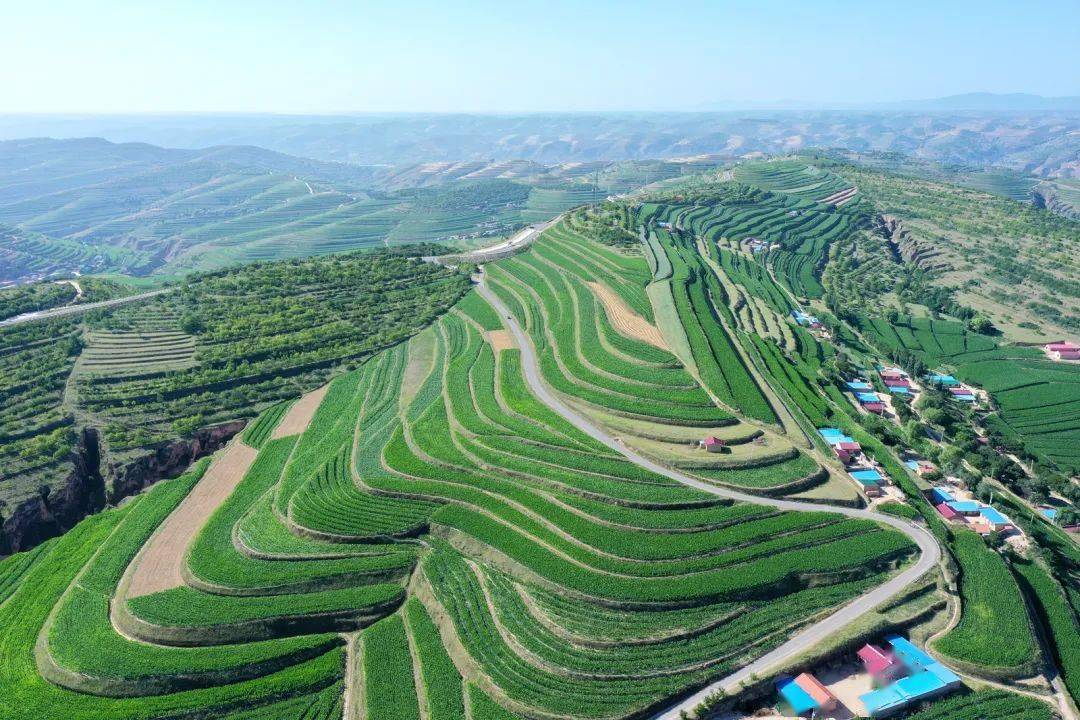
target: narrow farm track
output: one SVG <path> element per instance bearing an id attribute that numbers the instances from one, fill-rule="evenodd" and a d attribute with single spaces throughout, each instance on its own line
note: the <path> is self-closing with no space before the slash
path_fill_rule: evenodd
<path id="1" fill-rule="evenodd" d="M 520 349 L 524 376 L 530 388 L 542 402 L 589 436 L 618 452 L 632 462 L 646 469 L 694 488 L 717 496 L 741 502 L 767 506 L 786 511 L 807 511 L 826 512 L 885 524 L 903 533 L 919 547 L 920 555 L 916 562 L 883 584 L 864 594 L 820 621 L 796 634 L 783 644 L 735 672 L 718 680 L 654 716 L 654 720 L 678 720 L 681 711 L 693 709 L 708 695 L 718 690 L 730 691 L 750 677 L 763 675 L 783 662 L 793 659 L 886 601 L 898 595 L 938 564 L 941 557 L 941 550 L 935 538 L 927 530 L 899 518 L 870 511 L 822 504 L 762 497 L 715 486 L 654 462 L 620 443 L 567 405 L 550 391 L 542 379 L 536 354 L 529 338 L 500 299 L 488 289 L 482 276 L 477 290 L 499 313 L 513 334 Z"/>
<path id="2" fill-rule="evenodd" d="M 90 303 L 64 306 L 47 310 L 31 312 L 5 319 L 0 321 L 0 327 L 15 325 L 33 321 L 79 313 L 91 310 L 116 306 L 156 296 L 171 291 L 166 288 L 128 296 Z"/>

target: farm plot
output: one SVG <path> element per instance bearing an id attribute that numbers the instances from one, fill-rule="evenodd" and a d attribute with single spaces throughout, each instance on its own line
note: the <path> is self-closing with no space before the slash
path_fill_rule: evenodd
<path id="1" fill-rule="evenodd" d="M 267 263 L 197 276 L 186 282 L 182 292 L 168 294 L 136 307 L 123 307 L 95 321 L 84 372 L 77 374 L 77 403 L 101 422 L 111 452 L 123 456 L 179 434 L 185 435 L 200 427 L 249 418 L 268 406 L 323 385 L 342 365 L 355 362 L 418 331 L 465 292 L 467 278 L 450 270 L 397 257 L 353 255 L 292 263 Z M 119 357 L 105 358 L 95 347 L 95 337 L 130 348 Z M 189 329 L 194 341 L 175 335 L 179 326 Z M 372 314 L 371 307 L 378 302 L 389 311 Z M 156 358 L 169 364 L 140 364 Z M 139 340 L 143 335 L 153 339 L 149 346 Z"/>
<path id="2" fill-rule="evenodd" d="M 60 318 L 0 329 L 0 500 L 12 509 L 39 496 L 42 488 L 55 489 L 65 477 L 70 452 L 77 442 L 72 411 L 64 402 L 65 386 L 80 351 L 79 326 L 75 320 Z M 23 549 L 34 544 L 34 538 L 0 538 L 0 552 Z"/>
<path id="3" fill-rule="evenodd" d="M 644 288 L 651 276 L 643 259 L 620 255 L 589 241 L 561 225 L 546 233 L 526 254 L 497 263 L 489 272 L 496 291 L 512 299 L 511 306 L 518 308 L 541 353 L 542 368 L 546 380 L 563 393 L 584 402 L 628 416 L 665 420 L 677 424 L 707 424 L 724 421 L 731 416 L 716 406 L 674 356 L 652 344 L 617 331 L 589 282 L 599 282 L 605 269 L 611 273 L 602 279 L 613 301 L 617 299 L 642 319 L 652 318 L 651 306 Z M 631 274 L 619 270 L 627 266 Z"/>
<path id="4" fill-rule="evenodd" d="M 195 340 L 193 336 L 177 331 L 155 331 L 121 332 L 98 331 L 86 334 L 86 346 L 80 356 L 78 367 L 79 373 L 128 378 L 186 369 L 195 366 Z"/>
<path id="5" fill-rule="evenodd" d="M 419 337 L 376 354 L 330 384 L 302 433 L 271 437 L 285 406 L 276 406 L 252 426 L 254 463 L 186 543 L 174 543 L 169 558 L 181 558 L 178 582 L 170 563 L 170 586 L 147 587 L 138 576 L 146 558 L 211 475 L 166 482 L 128 505 L 86 521 L 21 572 L 16 591 L 0 607 L 0 679 L 13 698 L 41 715 L 146 719 L 198 709 L 226 718 L 243 707 L 254 718 L 301 712 L 320 719 L 341 711 L 343 652 L 339 631 L 358 631 L 360 694 L 367 717 L 458 718 L 466 706 L 489 718 L 558 713 L 579 717 L 626 717 L 773 647 L 802 625 L 880 582 L 914 550 L 903 536 L 879 526 L 826 513 L 780 513 L 761 506 L 732 503 L 653 475 L 584 435 L 532 395 L 523 379 L 518 349 L 494 350 L 483 334 L 495 323 L 490 312 L 471 295 Z M 591 298 L 597 345 L 619 362 L 636 364 L 680 387 L 688 376 L 659 349 L 604 328 L 602 305 L 582 279 L 573 283 L 575 304 Z M 522 265 L 551 283 L 547 265 Z M 406 372 L 418 384 L 401 400 Z M 30 652 L 41 635 L 46 656 Z"/>
<path id="6" fill-rule="evenodd" d="M 1037 348 L 998 345 L 993 338 L 969 332 L 960 322 L 902 317 L 892 325 L 883 318 L 860 317 L 857 322 L 860 329 L 873 343 L 886 352 L 904 350 L 913 352 L 929 366 L 948 368 L 959 380 L 985 389 L 993 399 L 996 409 L 987 419 L 988 426 L 1009 440 L 1021 443 L 1031 452 L 1052 462 L 1066 472 L 1076 472 L 1080 467 L 1080 453 L 1074 438 L 1080 427 L 1080 366 L 1052 362 Z"/>
<path id="7" fill-rule="evenodd" d="M 1017 610 L 1025 606 L 1020 591 L 1003 560 L 985 545 L 979 536 L 970 531 L 962 530 L 956 534 L 952 547 L 961 569 L 960 588 L 963 610 L 960 623 L 937 641 L 935 646 L 939 651 L 955 660 L 1021 677 L 1037 672 L 1035 639 L 1028 614 Z"/>

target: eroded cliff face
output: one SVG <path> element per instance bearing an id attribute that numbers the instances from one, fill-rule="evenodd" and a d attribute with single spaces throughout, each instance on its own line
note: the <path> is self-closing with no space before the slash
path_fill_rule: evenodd
<path id="1" fill-rule="evenodd" d="M 69 529 L 85 516 L 101 510 L 105 505 L 104 483 L 100 471 L 100 449 L 98 432 L 92 428 L 86 428 L 80 433 L 72 454 L 71 468 L 64 480 L 51 490 L 45 487 L 34 497 L 8 509 L 0 527 L 0 554 L 22 551 L 30 548 Z"/>
<path id="2" fill-rule="evenodd" d="M 947 271 L 951 269 L 951 265 L 938 249 L 930 242 L 917 238 L 903 223 L 899 218 L 888 214 L 882 214 L 877 219 L 880 233 L 887 239 L 895 254 L 904 260 L 911 263 L 924 270 L 931 271 Z"/>
<path id="3" fill-rule="evenodd" d="M 0 528 L 0 555 L 27 550 L 48 539 L 64 533 L 85 517 L 140 491 L 157 480 L 177 476 L 196 460 L 220 448 L 246 425 L 245 421 L 239 420 L 198 430 L 193 437 L 170 442 L 130 462 L 119 464 L 102 457 L 101 439 L 96 428 L 86 428 L 81 431 L 71 457 L 71 468 L 66 477 L 51 490 L 45 489 L 36 496 L 4 511 Z"/>

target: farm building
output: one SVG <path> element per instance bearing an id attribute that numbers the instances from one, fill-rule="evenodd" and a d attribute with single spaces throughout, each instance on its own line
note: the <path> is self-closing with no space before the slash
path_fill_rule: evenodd
<path id="1" fill-rule="evenodd" d="M 942 695 L 960 686 L 960 677 L 904 638 L 893 636 L 888 639 L 895 657 L 902 665 L 905 676 L 884 687 L 859 696 L 871 718 L 888 717 L 915 703 Z"/>
<path id="2" fill-rule="evenodd" d="M 868 391 L 872 390 L 872 385 L 869 383 L 860 379 L 850 381 L 846 381 L 846 385 L 850 390 L 857 391 Z"/>
<path id="3" fill-rule="evenodd" d="M 994 508 L 989 506 L 984 506 L 979 509 L 979 514 L 984 522 L 989 525 L 992 531 L 999 531 L 1008 529 L 1012 527 L 1011 521 L 1003 514 Z"/>
<path id="4" fill-rule="evenodd" d="M 920 459 L 910 459 L 905 461 L 905 466 L 914 471 L 917 475 L 921 477 L 938 469 L 932 462 Z"/>
<path id="5" fill-rule="evenodd" d="M 1080 346 L 1070 342 L 1057 342 L 1045 345 L 1044 348 L 1049 356 L 1056 360 L 1080 360 Z"/>
<path id="6" fill-rule="evenodd" d="M 876 393 L 872 392 L 865 392 L 861 391 L 854 394 L 861 404 L 871 403 L 875 403 L 880 401 Z"/>
<path id="7" fill-rule="evenodd" d="M 726 447 L 725 441 L 710 435 L 701 442 L 701 445 L 707 452 L 718 453 L 724 452 Z"/>
<path id="8" fill-rule="evenodd" d="M 880 415 L 885 413 L 886 407 L 883 403 L 877 402 L 869 402 L 862 406 L 864 410 L 871 413 Z"/>
<path id="9" fill-rule="evenodd" d="M 798 716 L 803 716 L 814 712 L 819 708 L 813 697 L 797 684 L 793 678 L 784 676 L 776 682 L 775 687 L 780 698 L 781 711 L 785 714 L 789 713 Z"/>
<path id="10" fill-rule="evenodd" d="M 932 489 L 931 494 L 931 499 L 934 504 L 945 503 L 954 501 L 956 498 L 948 488 L 939 486 Z"/>
<path id="11" fill-rule="evenodd" d="M 959 381 L 951 375 L 947 374 L 929 374 L 926 379 L 933 384 L 945 387 L 951 387 L 959 385 Z"/>
<path id="12" fill-rule="evenodd" d="M 974 392 L 969 388 L 962 386 L 957 387 L 950 387 L 948 390 L 953 399 L 962 402 L 974 402 L 975 400 Z"/>
<path id="13" fill-rule="evenodd" d="M 834 446 L 842 442 L 854 442 L 854 439 L 846 435 L 840 430 L 836 428 L 819 428 L 819 433 L 827 443 Z"/>
<path id="14" fill-rule="evenodd" d="M 893 653 L 887 651 L 875 645 L 867 643 L 857 654 L 866 671 L 874 679 L 875 683 L 883 684 L 893 679 L 903 672 L 903 666 Z"/>
<path id="15" fill-rule="evenodd" d="M 944 519 L 949 520 L 954 520 L 960 516 L 946 503 L 943 502 L 936 505 L 935 508 Z"/>
<path id="16" fill-rule="evenodd" d="M 977 501 L 963 500 L 946 501 L 946 505 L 959 515 L 970 516 L 979 515 L 981 509 L 980 505 Z"/>
<path id="17" fill-rule="evenodd" d="M 821 323 L 816 317 L 798 310 L 791 311 L 792 316 L 799 325 L 816 329 L 822 327 Z"/>
<path id="18" fill-rule="evenodd" d="M 830 712 L 838 706 L 838 699 L 813 674 L 803 672 L 796 677 L 784 676 L 778 679 L 775 686 L 781 699 L 781 704 L 789 708 L 796 715 L 817 714 L 818 711 Z"/>
<path id="19" fill-rule="evenodd" d="M 872 497 L 879 496 L 882 492 L 880 486 L 884 481 L 884 478 L 877 470 L 871 469 L 851 470 L 849 473 L 862 487 L 867 496 Z"/>

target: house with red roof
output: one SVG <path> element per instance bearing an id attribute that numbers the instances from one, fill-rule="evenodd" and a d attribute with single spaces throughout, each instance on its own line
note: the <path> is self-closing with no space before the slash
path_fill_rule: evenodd
<path id="1" fill-rule="evenodd" d="M 884 684 L 890 681 L 903 672 L 903 665 L 897 659 L 893 653 L 886 651 L 878 646 L 868 643 L 856 653 L 862 662 L 866 671 L 876 682 Z"/>
<path id="2" fill-rule="evenodd" d="M 838 700 L 814 675 L 804 672 L 794 678 L 795 684 L 809 695 L 817 703 L 818 708 L 827 712 L 834 710 L 838 704 Z"/>
<path id="3" fill-rule="evenodd" d="M 720 453 L 725 451 L 726 445 L 724 440 L 712 436 L 708 436 L 703 440 L 701 444 L 707 452 Z"/>
<path id="4" fill-rule="evenodd" d="M 883 403 L 877 402 L 870 402 L 861 406 L 868 412 L 880 415 L 884 414 L 886 407 Z"/>
<path id="5" fill-rule="evenodd" d="M 1045 350 L 1050 357 L 1057 360 L 1080 360 L 1080 346 L 1070 342 L 1057 342 L 1044 345 Z"/>

